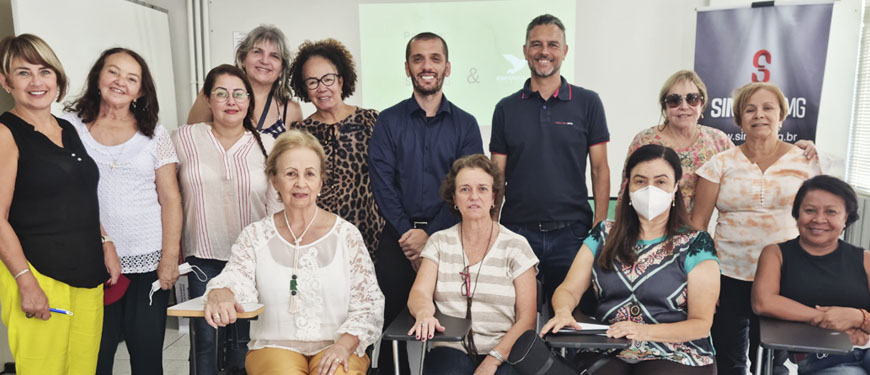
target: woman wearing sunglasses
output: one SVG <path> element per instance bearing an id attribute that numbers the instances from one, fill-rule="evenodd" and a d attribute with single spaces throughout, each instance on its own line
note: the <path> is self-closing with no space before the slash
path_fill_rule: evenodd
<path id="1" fill-rule="evenodd" d="M 718 129 L 698 124 L 706 105 L 707 91 L 704 83 L 694 71 L 682 70 L 670 76 L 663 85 L 659 94 L 659 101 L 663 123 L 641 131 L 634 138 L 628 149 L 628 157 L 640 147 L 647 144 L 657 144 L 671 148 L 679 155 L 684 173 L 679 185 L 685 204 L 691 210 L 694 200 L 695 187 L 699 176 L 694 172 L 714 155 L 735 146 L 725 133 Z M 625 188 L 627 180 L 623 177 L 621 190 Z"/>
<path id="2" fill-rule="evenodd" d="M 352 54 L 336 39 L 326 39 L 315 42 L 306 42 L 301 44 L 291 67 L 291 86 L 297 96 L 306 102 L 311 102 L 316 108 L 316 112 L 301 122 L 294 122 L 291 127 L 309 132 L 315 136 L 324 147 L 326 155 L 326 175 L 318 202 L 320 206 L 354 224 L 363 234 L 369 253 L 373 255 L 377 245 L 378 237 L 384 225 L 384 220 L 379 214 L 369 183 L 368 158 L 368 145 L 378 114 L 377 110 L 361 108 L 344 103 L 344 99 L 352 95 L 355 89 L 356 76 Z"/>
<path id="3" fill-rule="evenodd" d="M 474 154 L 456 160 L 441 187 L 440 194 L 461 217 L 461 222 L 453 227 L 434 233 L 427 242 L 421 254 L 423 259 L 409 297 L 408 308 L 417 321 L 408 334 L 425 341 L 444 328 L 434 316 L 436 309 L 444 314 L 471 320 L 471 331 L 462 343 L 450 342 L 432 342 L 433 349 L 426 355 L 423 374 L 515 374 L 511 365 L 504 362 L 517 338 L 526 330 L 533 329 L 536 317 L 536 266 L 538 261 L 526 239 L 497 223 L 493 218 L 496 213 L 495 202 L 501 202 L 504 186 L 499 168 L 482 154 Z"/>
<path id="4" fill-rule="evenodd" d="M 225 64 L 212 69 L 206 77 L 203 90 L 213 117 L 213 122 L 183 125 L 174 133 L 173 139 L 178 157 L 179 180 L 182 192 L 183 216 L 182 248 L 187 262 L 198 267 L 206 276 L 205 280 L 189 277 L 191 298 L 203 295 L 208 281 L 222 271 L 230 257 L 232 245 L 245 227 L 281 207 L 264 171 L 266 157 L 275 140 L 268 136 L 261 137 L 252 120 L 255 106 L 251 85 L 242 70 L 234 66 Z M 202 319 L 194 319 L 192 325 L 196 340 L 196 375 L 216 374 L 215 353 L 215 331 Z M 234 341 L 227 349 L 227 367 L 243 370 L 247 349 L 249 325 L 247 321 L 239 321 L 224 338 Z"/>
<path id="5" fill-rule="evenodd" d="M 720 374 L 745 374 L 748 345 L 750 354 L 756 353 L 759 337 L 758 318 L 752 311 L 750 297 L 758 259 L 764 245 L 784 242 L 798 236 L 797 225 L 790 212 L 796 193 L 804 181 L 823 172 L 817 158 L 807 159 L 800 149 L 779 139 L 779 131 L 788 112 L 787 101 L 778 87 L 770 83 L 757 82 L 744 85 L 735 92 L 732 109 L 735 123 L 746 134 L 745 143 L 716 155 L 700 168 L 692 219 L 697 228 L 707 228 L 714 206 L 719 212 L 715 234 L 715 244 L 721 263 L 721 292 L 712 330 Z"/>
<path id="6" fill-rule="evenodd" d="M 705 84 L 695 72 L 690 70 L 680 70 L 669 77 L 662 86 L 659 95 L 659 101 L 663 123 L 641 131 L 634 138 L 628 149 L 628 157 L 641 146 L 648 144 L 657 144 L 671 148 L 679 155 L 683 170 L 683 176 L 679 183 L 680 189 L 687 207 L 691 211 L 694 201 L 696 186 L 699 178 L 696 172 L 702 165 L 715 155 L 734 146 L 730 138 L 721 130 L 699 124 L 707 103 L 707 92 Z M 814 156 L 815 150 L 811 141 L 800 141 L 797 146 L 804 149 L 809 159 Z M 626 185 L 626 178 L 622 179 L 622 190 Z"/>

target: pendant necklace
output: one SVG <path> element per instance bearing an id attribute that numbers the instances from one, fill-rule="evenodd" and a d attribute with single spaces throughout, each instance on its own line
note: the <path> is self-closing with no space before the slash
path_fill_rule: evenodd
<path id="1" fill-rule="evenodd" d="M 494 221 L 492 221 L 489 236 L 483 256 L 479 262 L 478 271 L 475 277 L 473 288 L 471 284 L 470 265 L 466 263 L 467 253 L 463 255 L 464 272 L 459 272 L 464 281 L 465 287 L 463 291 L 465 295 L 467 304 L 466 305 L 466 319 L 471 319 L 471 306 L 474 294 L 475 294 L 482 268 L 483 263 L 492 245 L 492 234 L 494 230 Z M 462 231 L 462 227 L 461 223 L 459 229 L 460 241 L 460 245 L 464 254 L 465 251 Z"/>
<path id="2" fill-rule="evenodd" d="M 315 208 L 315 212 L 311 220 L 300 235 L 298 238 L 292 230 L 285 208 L 283 214 L 285 222 L 295 243 L 294 256 L 294 263 L 291 270 L 290 293 L 290 313 L 298 313 L 298 307 L 296 303 L 296 297 L 298 293 L 297 275 L 299 258 L 300 246 L 301 241 L 316 219 L 319 209 Z"/>
<path id="3" fill-rule="evenodd" d="M 111 170 L 113 171 L 113 173 L 118 165 L 118 158 L 122 156 L 129 140 L 126 142 L 124 142 L 119 153 L 118 154 L 114 154 L 110 155 L 112 156 Z"/>

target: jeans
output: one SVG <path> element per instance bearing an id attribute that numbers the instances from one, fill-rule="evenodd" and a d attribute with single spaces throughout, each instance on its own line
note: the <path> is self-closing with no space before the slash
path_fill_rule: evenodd
<path id="1" fill-rule="evenodd" d="M 870 350 L 864 349 L 854 349 L 850 354 L 844 355 L 822 355 L 810 354 L 798 363 L 798 373 L 802 375 L 867 375 L 870 370 Z"/>
<path id="2" fill-rule="evenodd" d="M 590 229 L 587 223 L 578 222 L 572 225 L 559 229 L 547 231 L 541 231 L 536 224 L 502 224 L 509 229 L 527 239 L 539 261 L 539 272 L 537 278 L 541 281 L 544 295 L 544 301 L 550 301 L 555 290 L 564 280 L 573 261 Z M 590 288 L 581 300 L 580 308 L 585 314 L 594 315 L 595 297 Z"/>
<path id="3" fill-rule="evenodd" d="M 217 366 L 215 354 L 216 337 L 216 330 L 207 324 L 204 318 L 191 319 L 191 327 L 194 331 L 196 340 L 195 345 L 196 373 L 191 369 L 191 375 L 217 375 Z M 240 319 L 236 323 L 229 325 L 224 329 L 225 333 L 221 338 L 220 347 L 225 349 L 225 362 L 229 368 L 245 369 L 244 362 L 247 351 L 247 347 L 249 340 L 249 321 Z M 192 272 L 189 277 L 189 292 L 191 298 L 202 296 L 205 291 L 207 283 L 221 272 L 227 262 L 218 260 L 197 258 L 192 256 L 185 259 L 192 266 L 196 266 L 206 274 L 206 281 L 200 281 Z M 192 342 L 191 349 L 195 346 Z"/>
<path id="4" fill-rule="evenodd" d="M 104 314 L 102 335 L 96 373 L 100 375 L 109 375 L 113 374 L 114 357 L 120 341 L 124 337 L 130 358 L 130 369 L 132 374 L 158 375 L 163 373 L 162 364 L 162 354 L 169 296 L 169 290 L 159 290 L 153 294 L 152 302 L 149 306 L 149 293 L 153 282 L 158 279 L 156 271 L 125 275 L 131 281 L 122 299 L 110 305 L 104 306 Z"/>
<path id="5" fill-rule="evenodd" d="M 473 374 L 477 366 L 466 353 L 456 349 L 445 347 L 437 347 L 426 353 L 423 372 L 424 375 L 468 375 Z M 503 363 L 496 369 L 496 375 L 515 375 L 517 374 L 509 363 Z M 485 355 L 478 356 L 478 361 L 481 362 L 485 359 Z"/>

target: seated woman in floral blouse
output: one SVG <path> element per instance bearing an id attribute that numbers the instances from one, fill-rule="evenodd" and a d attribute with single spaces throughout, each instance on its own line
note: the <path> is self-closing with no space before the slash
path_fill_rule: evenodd
<path id="1" fill-rule="evenodd" d="M 266 162 L 266 172 L 283 202 L 284 210 L 254 223 L 245 228 L 232 248 L 231 258 L 221 274 L 207 284 L 205 317 L 208 323 L 215 327 L 232 323 L 241 307 L 238 303 L 257 302 L 266 305 L 265 312 L 256 320 L 251 322 L 250 341 L 246 364 L 247 374 L 365 374 L 370 364 L 364 349 L 378 339 L 383 325 L 384 298 L 377 284 L 373 265 L 359 230 L 343 219 L 316 206 L 326 168 L 323 148 L 311 134 L 292 129 L 279 136 Z"/>
<path id="2" fill-rule="evenodd" d="M 646 145 L 639 148 L 629 157 L 624 173 L 628 183 L 618 207 L 615 221 L 603 222 L 593 229 L 578 253 L 565 280 L 554 293 L 553 301 L 555 316 L 543 327 L 542 332 L 555 332 L 566 326 L 581 329 L 571 314 L 584 293 L 591 284 L 600 303 L 596 311 L 597 320 L 611 324 L 606 336 L 633 340 L 629 347 L 614 354 L 616 358 L 599 369 L 602 374 L 716 374 L 715 359 L 710 333 L 719 287 L 718 259 L 711 238 L 706 232 L 694 230 L 691 226 L 678 184 L 682 174 L 680 159 L 672 149 L 658 145 Z"/>

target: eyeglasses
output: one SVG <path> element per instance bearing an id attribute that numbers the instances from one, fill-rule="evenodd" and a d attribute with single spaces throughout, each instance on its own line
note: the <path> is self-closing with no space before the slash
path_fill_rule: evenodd
<path id="1" fill-rule="evenodd" d="M 664 99 L 664 103 L 670 108 L 676 108 L 680 106 L 683 101 L 683 97 L 679 94 L 670 94 Z M 702 102 L 704 98 L 700 93 L 688 93 L 685 98 L 686 103 L 690 106 L 695 106 Z"/>
<path id="2" fill-rule="evenodd" d="M 212 94 L 217 102 L 222 103 L 226 102 L 231 95 L 235 102 L 240 103 L 248 102 L 250 94 L 246 91 L 242 89 L 236 89 L 232 91 L 232 95 L 227 89 L 221 88 L 217 88 L 212 91 Z"/>
<path id="3" fill-rule="evenodd" d="M 462 279 L 461 294 L 466 297 L 470 296 L 471 294 L 470 272 L 469 271 L 470 265 L 464 267 L 463 270 L 459 272 L 461 279 Z"/>
<path id="4" fill-rule="evenodd" d="M 340 75 L 336 73 L 329 73 L 324 75 L 320 78 L 308 78 L 304 80 L 304 83 L 308 89 L 313 90 L 317 89 L 321 83 L 326 87 L 332 86 Z"/>

